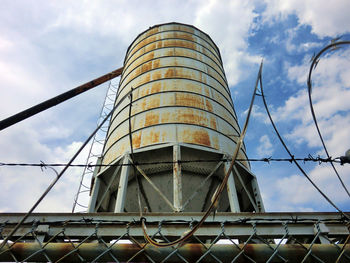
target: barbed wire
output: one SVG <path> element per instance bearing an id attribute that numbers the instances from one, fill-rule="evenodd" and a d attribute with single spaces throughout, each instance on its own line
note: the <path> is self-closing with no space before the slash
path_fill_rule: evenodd
<path id="1" fill-rule="evenodd" d="M 343 162 L 339 159 L 342 157 L 330 158 L 324 158 L 319 156 L 315 157 L 309 155 L 308 157 L 300 158 L 276 158 L 270 157 L 258 158 L 236 159 L 236 161 L 245 162 L 245 161 L 254 162 L 263 162 L 267 163 L 276 162 L 288 162 L 292 163 L 294 161 L 311 162 L 315 162 L 319 164 L 326 163 L 337 163 L 342 164 L 348 162 Z M 135 165 L 147 165 L 168 164 L 173 164 L 177 163 L 181 164 L 192 163 L 206 163 L 225 162 L 229 162 L 233 159 L 227 158 L 221 159 L 205 159 L 189 160 L 167 161 L 141 162 L 135 161 Z M 7 166 L 12 167 L 17 166 L 40 167 L 65 167 L 68 163 L 46 163 L 42 162 L 38 163 L 26 163 L 4 162 L 0 162 L 0 166 Z M 105 164 L 93 164 L 71 164 L 67 166 L 71 167 L 107 167 L 133 166 L 134 164 L 130 163 L 124 164 L 125 163 Z"/>
<path id="2" fill-rule="evenodd" d="M 277 128 L 273 120 L 268 107 L 264 93 L 262 77 L 261 73 L 259 77 L 260 87 L 260 95 L 262 98 L 265 109 L 272 126 L 281 143 L 290 157 L 303 175 L 312 185 L 324 198 L 328 203 L 346 218 L 350 221 L 350 216 L 346 215 L 329 197 L 328 195 L 323 192 L 311 178 L 300 165 L 297 160 L 294 159 L 294 156 L 284 141 Z"/>
<path id="3" fill-rule="evenodd" d="M 318 54 L 313 56 L 311 60 L 312 62 L 310 66 L 308 78 L 307 82 L 308 88 L 308 95 L 310 108 L 315 127 L 316 127 L 317 131 L 318 134 L 323 146 L 325 152 L 328 158 L 330 156 L 325 143 L 319 127 L 315 112 L 314 110 L 312 98 L 311 93 L 312 95 L 312 75 L 313 71 L 317 66 L 323 54 L 329 51 L 333 51 L 340 48 L 339 46 L 346 45 L 350 45 L 350 41 L 337 41 L 341 38 L 339 36 L 339 38 L 332 40 L 331 44 L 328 45 L 321 50 Z M 341 177 L 338 172 L 333 163 L 331 163 L 332 168 L 346 193 L 350 198 L 350 193 Z"/>

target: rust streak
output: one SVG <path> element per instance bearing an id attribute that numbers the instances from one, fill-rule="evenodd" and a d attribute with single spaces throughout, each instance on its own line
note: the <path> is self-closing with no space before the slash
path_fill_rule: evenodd
<path id="1" fill-rule="evenodd" d="M 216 122 L 216 118 L 214 117 L 210 117 L 210 126 L 211 128 L 216 130 L 217 128 Z"/>
<path id="2" fill-rule="evenodd" d="M 203 109 L 204 109 L 204 107 L 203 98 L 202 98 L 198 96 L 189 94 L 185 94 L 177 93 L 176 96 L 176 105 L 186 106 L 197 107 Z"/>
<path id="3" fill-rule="evenodd" d="M 161 82 L 154 82 L 152 85 L 151 92 L 152 94 L 157 93 L 161 91 Z"/>
<path id="4" fill-rule="evenodd" d="M 150 125 L 158 124 L 159 122 L 159 114 L 151 112 L 150 112 L 146 114 L 145 121 L 145 127 L 152 126 Z"/>
<path id="5" fill-rule="evenodd" d="M 134 148 L 139 148 L 141 143 L 141 132 L 139 132 L 137 133 L 135 135 L 135 132 L 132 136 L 132 143 Z"/>
<path id="6" fill-rule="evenodd" d="M 182 134 L 183 142 L 192 143 L 208 146 L 211 146 L 209 135 L 207 131 L 203 130 L 199 130 L 195 131 L 190 129 L 185 129 Z"/>
<path id="7" fill-rule="evenodd" d="M 208 111 L 213 112 L 213 107 L 211 103 L 208 99 L 204 100 L 206 101 L 206 107 Z"/>

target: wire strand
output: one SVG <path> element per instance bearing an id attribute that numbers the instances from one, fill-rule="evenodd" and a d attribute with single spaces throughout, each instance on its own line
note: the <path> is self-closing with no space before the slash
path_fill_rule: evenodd
<path id="1" fill-rule="evenodd" d="M 236 161 L 243 162 L 247 161 L 250 162 L 263 162 L 267 163 L 276 162 L 288 162 L 292 164 L 293 160 L 307 162 L 316 162 L 320 164 L 323 163 L 337 163 L 341 164 L 340 157 L 332 158 L 313 157 L 309 155 L 309 157 L 301 158 L 274 158 L 270 157 L 258 158 L 251 158 L 241 159 L 237 158 Z M 229 162 L 233 159 L 222 158 L 224 159 L 204 159 L 188 160 L 168 161 L 141 162 L 135 162 L 135 165 L 148 165 L 169 164 L 180 163 L 180 164 L 203 163 Z M 2 166 L 15 167 L 13 166 L 32 167 L 41 167 L 43 168 L 47 166 L 56 167 L 63 167 L 69 165 L 66 163 L 28 163 L 0 162 L 0 167 Z M 132 162 L 128 164 L 119 163 L 114 164 L 70 164 L 69 167 L 91 168 L 94 167 L 110 167 L 129 166 L 133 166 Z"/>
<path id="2" fill-rule="evenodd" d="M 131 92 L 129 92 L 117 103 L 113 109 L 105 118 L 101 123 L 93 132 L 78 150 L 70 160 L 67 164 L 57 176 L 48 187 L 36 202 L 31 208 L 23 217 L 20 221 L 3 241 L 0 245 L 0 249 L 4 247 L 12 236 L 19 228 L 34 210 L 41 202 L 55 185 L 63 175 L 64 173 L 69 167 L 72 163 L 93 137 L 96 133 L 102 126 L 107 119 L 112 115 L 114 111 L 120 104 L 129 94 Z"/>
<path id="3" fill-rule="evenodd" d="M 316 67 L 322 54 L 331 49 L 337 48 L 340 45 L 346 45 L 350 44 L 350 41 L 342 41 L 340 42 L 335 42 L 329 45 L 324 48 L 315 56 L 314 57 L 310 66 L 310 68 L 307 82 L 308 88 L 308 95 L 310 108 L 313 120 L 319 136 L 323 146 L 325 152 L 328 158 L 330 158 L 329 154 L 319 127 L 314 109 L 311 95 L 312 93 L 312 73 L 313 71 Z M 336 175 L 342 186 L 350 198 L 350 194 L 349 191 L 346 186 L 339 174 L 333 163 L 331 163 L 331 165 Z"/>
<path id="4" fill-rule="evenodd" d="M 348 220 L 350 220 L 350 217 L 347 215 L 339 208 L 335 204 L 312 180 L 302 168 L 296 160 L 285 143 L 278 130 L 273 120 L 269 110 L 267 104 L 264 93 L 262 82 L 262 76 L 260 76 L 260 80 L 261 96 L 262 97 L 264 106 L 271 123 L 280 141 L 292 160 L 296 165 L 301 172 L 305 177 L 321 195 L 325 198 L 328 203 L 332 206 L 339 212 Z"/>

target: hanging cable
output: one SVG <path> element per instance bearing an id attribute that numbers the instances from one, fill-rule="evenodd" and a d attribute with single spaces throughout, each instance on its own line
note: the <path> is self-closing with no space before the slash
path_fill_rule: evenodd
<path id="1" fill-rule="evenodd" d="M 328 158 L 330 158 L 329 154 L 319 127 L 314 109 L 311 95 L 312 91 L 312 79 L 311 81 L 313 71 L 316 67 L 322 54 L 331 49 L 336 49 L 341 45 L 346 45 L 350 44 L 350 41 L 342 41 L 338 42 L 334 42 L 322 49 L 317 55 L 313 57 L 309 72 L 307 83 L 308 87 L 308 95 L 311 113 L 315 125 L 319 136 L 323 146 L 325 152 Z M 333 163 L 331 163 L 331 165 L 334 171 L 342 186 L 350 198 L 350 194 L 345 184 L 341 178 L 338 172 Z"/>
<path id="2" fill-rule="evenodd" d="M 331 200 L 312 180 L 302 168 L 296 160 L 288 148 L 281 136 L 272 118 L 266 102 L 262 83 L 262 79 L 261 75 L 259 76 L 261 96 L 262 97 L 265 108 L 271 123 L 280 141 L 287 152 L 291 158 L 301 172 L 305 177 L 313 186 L 326 200 L 330 205 L 334 207 L 337 211 L 341 213 L 343 217 L 344 217 L 348 220 L 350 220 L 350 217 L 344 213 L 341 209 L 336 206 Z"/>
<path id="3" fill-rule="evenodd" d="M 182 237 L 174 241 L 166 243 L 162 243 L 155 241 L 147 234 L 146 219 L 143 217 L 140 218 L 145 239 L 151 244 L 157 247 L 168 247 L 173 246 L 178 244 L 181 245 L 185 241 L 189 239 L 199 228 L 207 218 L 210 214 L 213 209 L 216 205 L 225 187 L 230 174 L 231 174 L 233 167 L 235 163 L 243 142 L 247 129 L 254 101 L 257 91 L 259 77 L 261 74 L 263 63 L 262 61 L 261 63 L 259 71 L 251 101 L 243 129 L 239 138 L 236 145 L 229 168 L 220 186 L 216 192 L 208 209 L 204 215 L 201 219 L 189 232 L 185 232 Z"/>
<path id="4" fill-rule="evenodd" d="M 106 116 L 103 120 L 88 138 L 83 144 L 77 151 L 67 164 L 52 182 L 40 197 L 31 208 L 23 217 L 20 221 L 9 234 L 3 241 L 0 245 L 0 249 L 4 247 L 12 236 L 19 228 L 23 223 L 30 215 L 46 196 L 50 191 L 63 175 L 76 158 L 85 147 L 95 134 L 102 126 L 113 113 L 114 111 L 132 91 L 130 91 L 121 98 L 121 99 L 114 107 Z"/>

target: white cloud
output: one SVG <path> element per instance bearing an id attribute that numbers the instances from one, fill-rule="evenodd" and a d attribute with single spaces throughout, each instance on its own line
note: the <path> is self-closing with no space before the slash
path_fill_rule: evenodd
<path id="1" fill-rule="evenodd" d="M 328 146 L 339 154 L 339 151 L 345 151 L 344 147 L 341 142 L 347 140 L 346 135 L 340 127 L 348 127 L 350 116 L 349 112 L 350 108 L 350 64 L 348 60 L 350 56 L 350 50 L 346 50 L 322 58 L 312 76 L 313 84 L 312 99 L 315 112 L 321 131 L 324 135 Z M 300 91 L 288 99 L 283 106 L 277 109 L 273 114 L 277 120 L 282 120 L 286 121 L 295 120 L 299 122 L 297 126 L 289 133 L 289 138 L 300 143 L 305 142 L 312 147 L 320 146 L 320 144 L 311 115 L 306 84 L 305 89 Z M 306 82 L 308 66 L 305 60 L 303 65 L 289 67 L 288 72 L 289 78 L 301 84 Z"/>
<path id="2" fill-rule="evenodd" d="M 32 124 L 22 124 L 22 129 L 13 127 L 9 133 L 8 130 L 3 131 L 0 140 L 0 148 L 7 151 L 0 151 L 0 158 L 1 162 L 21 162 L 38 163 L 42 161 L 45 163 L 66 163 L 73 155 L 81 145 L 81 142 L 74 142 L 64 146 L 54 147 L 50 147 L 41 142 L 41 131 L 29 127 Z M 14 212 L 24 212 L 30 208 L 54 179 L 57 175 L 49 168 L 41 170 L 39 167 L 16 167 L 0 166 L 0 183 L 2 186 L 0 208 L 1 211 Z M 57 184 L 40 205 L 36 211 L 48 211 L 52 212 L 65 211 L 70 211 L 73 201 L 73 197 L 77 190 L 79 180 L 82 170 L 81 168 L 69 168 Z M 77 157 L 76 163 L 85 163 L 88 147 Z M 59 172 L 63 167 L 53 167 Z"/>
<path id="3" fill-rule="evenodd" d="M 317 191 L 307 179 L 300 174 L 298 175 L 294 175 L 277 180 L 277 191 L 276 195 L 279 195 L 281 200 L 277 201 L 277 203 L 288 203 L 292 206 L 300 206 L 305 207 L 310 206 L 314 207 L 322 203 L 324 207 L 327 202 Z M 322 191 L 334 202 L 343 206 L 347 204 L 348 197 L 329 165 L 324 164 L 324 165 L 315 167 L 309 174 L 309 176 Z M 338 167 L 339 173 L 344 175 L 349 173 L 349 167 Z M 347 177 L 343 177 L 347 180 L 345 182 L 349 187 L 350 181 Z"/>
<path id="4" fill-rule="evenodd" d="M 310 1 L 296 0 L 283 1 L 279 0 L 265 0 L 266 5 L 266 10 L 264 14 L 266 20 L 272 22 L 278 19 L 283 19 L 291 14 L 295 14 L 298 18 L 299 24 L 311 25 L 312 32 L 322 37 L 327 36 L 336 36 L 350 31 L 350 21 L 348 18 L 348 11 L 350 8 L 350 2 L 346 0 L 329 1 L 325 0 L 308 0 Z"/>
<path id="5" fill-rule="evenodd" d="M 328 151 L 333 158 L 343 155 L 349 147 L 348 141 L 350 122 L 350 87 L 349 83 L 350 69 L 349 65 L 350 49 L 346 49 L 329 54 L 322 58 L 313 74 L 313 91 L 312 95 L 315 111 L 320 129 L 325 141 Z M 306 154 L 310 154 L 325 156 L 323 149 L 311 116 L 306 85 L 306 79 L 308 72 L 308 62 L 305 58 L 301 65 L 287 67 L 289 79 L 305 88 L 288 98 L 283 106 L 273 112 L 274 119 L 280 122 L 280 126 L 284 123 L 295 124 L 293 129 L 284 134 L 290 142 L 298 144 Z M 293 210 L 307 209 L 311 207 L 319 211 L 330 208 L 315 189 L 300 173 L 278 179 L 273 184 L 278 193 L 266 195 L 267 207 L 273 211 L 281 211 L 289 208 Z M 307 169 L 311 179 L 335 202 L 342 207 L 346 207 L 348 198 L 334 172 L 328 164 Z M 346 175 L 350 173 L 349 166 L 336 166 L 338 171 L 347 186 L 350 187 L 350 178 Z"/>
<path id="6" fill-rule="evenodd" d="M 268 136 L 268 135 L 264 134 L 266 135 L 261 136 L 261 137 L 259 140 L 260 144 L 257 148 L 256 151 L 258 156 L 261 157 L 265 157 L 270 156 L 273 154 L 274 150 L 273 146 Z"/>
<path id="7" fill-rule="evenodd" d="M 226 73 L 230 86 L 236 84 L 247 77 L 252 65 L 258 65 L 262 58 L 259 56 L 250 55 L 246 52 L 248 47 L 247 42 L 250 32 L 250 30 L 254 23 L 254 18 L 258 17 L 254 10 L 255 7 L 252 1 L 229 1 L 227 5 L 223 5 L 222 2 L 216 0 L 212 0 L 196 11 L 196 18 L 194 24 L 201 29 L 208 33 L 217 44 L 221 52 L 222 57 Z"/>

